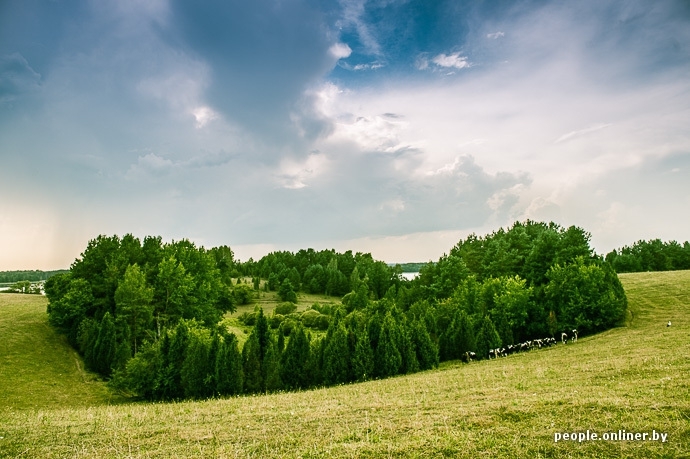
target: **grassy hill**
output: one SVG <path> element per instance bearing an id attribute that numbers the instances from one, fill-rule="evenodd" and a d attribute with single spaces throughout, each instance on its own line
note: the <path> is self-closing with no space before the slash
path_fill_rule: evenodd
<path id="1" fill-rule="evenodd" d="M 116 400 L 104 384 L 89 372 L 84 371 L 81 357 L 69 346 L 65 337 L 59 334 L 48 324 L 46 311 L 47 301 L 46 296 L 3 293 L 0 298 L 0 409 L 42 409 L 68 407 L 85 407 L 105 404 Z"/>
<path id="2" fill-rule="evenodd" d="M 22 364 L 23 347 L 35 344 L 11 338 L 22 330 L 19 319 L 23 309 L 16 304 L 8 306 L 5 296 L 0 294 L 0 331 L 2 338 L 0 377 L 27 369 L 11 383 L 27 393 L 24 398 L 0 399 L 0 457 L 517 457 L 569 458 L 574 457 L 690 457 L 690 271 L 620 275 L 629 297 L 631 313 L 628 326 L 580 339 L 577 343 L 468 365 L 456 363 L 443 365 L 437 370 L 384 380 L 305 392 L 182 403 L 107 405 L 107 396 L 93 396 L 93 407 L 78 397 L 73 406 L 69 397 L 43 407 L 30 408 L 26 400 L 33 399 L 39 373 L 28 361 Z M 554 441 L 555 433 L 588 431 L 602 435 L 610 432 L 667 433 L 668 441 Z M 79 387 L 102 386 L 74 378 L 72 384 Z M 5 356 L 8 352 L 15 356 L 8 365 Z M 11 328 L 6 321 L 14 316 Z"/>

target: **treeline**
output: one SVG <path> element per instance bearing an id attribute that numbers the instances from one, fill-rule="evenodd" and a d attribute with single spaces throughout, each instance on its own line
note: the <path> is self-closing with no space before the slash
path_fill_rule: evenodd
<path id="1" fill-rule="evenodd" d="M 420 262 L 412 262 L 410 263 L 403 263 L 399 264 L 400 268 L 403 273 L 418 273 L 421 269 L 426 263 Z"/>
<path id="2" fill-rule="evenodd" d="M 590 234 L 579 228 L 527 221 L 482 237 L 472 235 L 460 242 L 436 262 L 424 264 L 414 281 L 404 280 L 399 266 L 392 267 L 363 253 L 308 250 L 270 253 L 257 262 L 237 263 L 228 247 L 205 250 L 185 241 L 162 245 L 159 238 L 145 238 L 142 244 L 131 236 L 95 239 L 68 273 L 46 282 L 51 322 L 66 331 L 90 368 L 112 377 L 116 387 L 147 399 L 160 400 L 296 389 L 386 377 L 432 368 L 440 361 L 460 358 L 467 352 L 475 352 L 479 358 L 487 358 L 490 349 L 577 328 L 581 335 L 601 331 L 619 324 L 625 317 L 628 301 L 612 266 L 593 252 L 589 245 Z M 341 296 L 341 304 L 333 307 L 314 307 L 298 313 L 288 300 L 267 318 L 261 309 L 240 318 L 247 325 L 254 325 L 248 340 L 240 350 L 237 339 L 218 320 L 237 303 L 251 301 L 252 290 L 258 290 L 262 280 L 266 288 L 276 288 L 282 298 L 299 290 Z M 231 281 L 239 273 L 254 277 L 252 285 Z"/>
<path id="3" fill-rule="evenodd" d="M 385 262 L 374 260 L 369 253 L 357 253 L 353 255 L 352 250 L 341 253 L 331 250 L 316 251 L 311 248 L 294 253 L 287 251 L 272 252 L 263 257 L 257 262 L 249 261 L 240 265 L 239 271 L 249 276 L 256 276 L 267 280 L 266 289 L 278 291 L 286 279 L 294 290 L 310 293 L 342 296 L 354 290 L 353 286 L 364 280 L 373 299 L 381 299 L 392 286 L 398 287 L 401 281 L 397 274 L 402 272 L 399 266 L 388 266 Z"/>
<path id="4" fill-rule="evenodd" d="M 37 270 L 16 270 L 14 271 L 0 271 L 0 283 L 14 283 L 22 281 L 26 281 L 35 282 L 47 280 L 54 275 L 68 272 L 68 270 L 41 271 Z"/>
<path id="5" fill-rule="evenodd" d="M 682 270 L 690 269 L 690 242 L 686 241 L 682 245 L 675 241 L 664 242 L 659 239 L 654 239 L 647 241 L 641 240 L 635 243 L 631 246 L 625 246 L 620 249 L 616 249 L 608 253 L 605 258 L 614 268 L 618 273 L 634 272 L 657 271 Z"/>
<path id="6" fill-rule="evenodd" d="M 166 400 L 186 398 L 197 398 L 302 389 L 385 377 L 434 368 L 438 363 L 438 351 L 422 320 L 408 317 L 397 310 L 379 307 L 378 310 L 359 311 L 344 315 L 342 310 L 335 314 L 325 335 L 314 339 L 300 323 L 291 329 L 280 327 L 276 330 L 271 330 L 268 319 L 260 308 L 256 313 L 256 323 L 243 348 L 239 350 L 237 338 L 221 328 L 206 328 L 193 321 L 182 321 L 128 362 L 124 371 L 116 373 L 112 383 L 115 387 L 151 400 Z"/>
<path id="7" fill-rule="evenodd" d="M 186 240 L 163 244 L 160 237 L 147 237 L 142 241 L 129 234 L 121 238 L 101 236 L 89 242 L 87 248 L 72 265 L 69 272 L 55 275 L 46 281 L 44 288 L 49 301 L 48 310 L 50 323 L 67 334 L 70 343 L 84 356 L 86 366 L 108 377 L 114 369 L 120 368 L 145 345 L 158 341 L 166 329 L 173 327 L 182 319 L 195 320 L 207 327 L 214 327 L 226 311 L 234 311 L 236 303 L 245 301 L 246 286 L 233 287 L 231 274 L 236 270 L 232 250 L 225 246 L 207 250 Z"/>

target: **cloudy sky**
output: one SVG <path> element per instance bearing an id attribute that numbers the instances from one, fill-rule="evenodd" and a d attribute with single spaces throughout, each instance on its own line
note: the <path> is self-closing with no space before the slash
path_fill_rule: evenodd
<path id="1" fill-rule="evenodd" d="M 148 0 L 88 1 L 0 0 L 0 270 L 66 268 L 97 234 L 161 235 L 166 240 L 187 238 L 207 247 L 229 244 L 240 259 L 258 258 L 272 250 L 295 250 L 308 247 L 371 252 L 375 258 L 396 262 L 436 259 L 469 233 L 483 234 L 522 219 L 542 220 L 585 227 L 599 253 L 645 238 L 690 240 L 690 4 L 686 1 L 556 1 L 290 0 Z"/>

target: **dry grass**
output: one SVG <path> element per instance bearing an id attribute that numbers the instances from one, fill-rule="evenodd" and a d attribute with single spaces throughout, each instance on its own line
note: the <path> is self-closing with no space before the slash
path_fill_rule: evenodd
<path id="1" fill-rule="evenodd" d="M 690 457 L 690 394 L 687 376 L 690 369 L 690 272 L 631 274 L 621 276 L 629 298 L 632 314 L 629 326 L 582 339 L 575 344 L 466 365 L 450 363 L 437 370 L 391 379 L 306 392 L 181 403 L 34 409 L 2 409 L 0 417 L 0 457 L 480 457 L 602 457 Z M 554 442 L 555 432 L 583 432 L 587 430 L 594 432 L 667 432 L 668 443 L 624 441 Z"/>

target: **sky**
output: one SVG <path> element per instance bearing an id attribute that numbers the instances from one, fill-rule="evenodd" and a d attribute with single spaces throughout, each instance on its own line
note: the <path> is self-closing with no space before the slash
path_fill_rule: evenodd
<path id="1" fill-rule="evenodd" d="M 187 238 L 208 248 L 228 244 L 240 260 L 257 259 L 273 250 L 330 249 L 366 252 L 388 263 L 435 260 L 471 232 L 482 235 L 527 219 L 584 227 L 599 254 L 645 239 L 690 240 L 690 5 L 686 0 L 633 1 L 589 0 L 578 1 L 270 0 L 184 0 L 114 1 L 0 0 L 0 269 L 66 269 L 98 234 L 161 235 L 165 241 Z"/>

